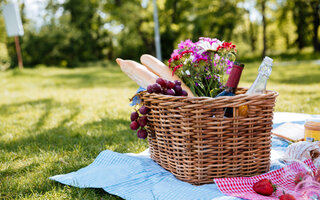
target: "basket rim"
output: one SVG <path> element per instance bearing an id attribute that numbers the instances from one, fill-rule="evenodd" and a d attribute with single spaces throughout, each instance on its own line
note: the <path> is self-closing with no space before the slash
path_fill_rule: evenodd
<path id="1" fill-rule="evenodd" d="M 230 100 L 242 98 L 244 99 L 251 98 L 264 98 L 268 96 L 271 96 L 268 98 L 274 98 L 278 96 L 280 94 L 276 91 L 270 90 L 266 90 L 266 93 L 264 94 L 249 94 L 251 95 L 245 94 L 240 94 L 233 96 L 229 96 L 211 97 L 198 97 L 180 96 L 175 96 L 160 94 L 153 93 L 151 94 L 146 91 L 143 91 L 137 94 L 140 95 L 138 96 L 145 95 L 151 96 L 171 99 L 190 100 L 213 100 L 211 99 L 220 100 Z M 247 90 L 249 88 L 243 87 L 238 87 L 238 89 L 243 89 Z"/>

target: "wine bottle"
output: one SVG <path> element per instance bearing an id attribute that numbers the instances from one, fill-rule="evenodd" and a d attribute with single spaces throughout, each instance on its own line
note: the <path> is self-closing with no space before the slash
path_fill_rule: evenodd
<path id="1" fill-rule="evenodd" d="M 263 60 L 258 70 L 258 74 L 254 82 L 245 94 L 249 94 L 247 95 L 254 94 L 264 94 L 266 90 L 267 81 L 272 71 L 272 67 L 273 61 L 274 60 L 267 56 L 263 59 Z M 240 116 L 246 116 L 248 111 L 248 106 L 246 105 L 244 105 L 239 107 L 239 112 Z"/>
<path id="2" fill-rule="evenodd" d="M 229 77 L 227 81 L 225 90 L 218 94 L 216 97 L 225 96 L 234 96 L 240 79 L 244 66 L 244 64 L 241 64 L 237 62 L 235 62 L 231 70 Z M 224 115 L 227 117 L 232 117 L 233 115 L 233 109 L 231 108 L 226 108 L 225 111 Z"/>

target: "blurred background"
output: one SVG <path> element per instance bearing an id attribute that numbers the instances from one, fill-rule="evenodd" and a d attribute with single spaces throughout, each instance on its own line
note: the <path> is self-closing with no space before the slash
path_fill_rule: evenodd
<path id="1" fill-rule="evenodd" d="M 115 58 L 120 57 L 127 59 L 139 60 L 140 54 L 147 53 L 155 55 L 153 8 L 153 1 L 136 0 L 18 0 L 12 1 L 18 3 L 25 33 L 20 39 L 22 55 L 25 67 L 34 67 L 41 65 L 63 67 L 76 67 L 84 63 L 109 60 L 114 61 Z M 230 41 L 237 45 L 240 60 L 245 61 L 260 60 L 262 56 L 268 55 L 274 58 L 283 60 L 320 59 L 320 49 L 319 38 L 320 0 L 201 0 L 196 1 L 186 0 L 158 0 L 157 3 L 162 56 L 164 60 L 168 59 L 172 51 L 180 41 L 189 38 L 196 42 L 202 36 L 217 38 L 226 41 Z M 5 26 L 2 14 L 0 20 L 0 64 L 3 68 L 17 66 L 14 38 L 6 36 Z M 10 1 L 0 0 L 1 7 Z"/>

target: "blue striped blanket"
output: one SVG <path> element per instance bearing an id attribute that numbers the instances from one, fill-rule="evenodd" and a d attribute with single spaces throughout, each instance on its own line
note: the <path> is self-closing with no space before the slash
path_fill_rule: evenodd
<path id="1" fill-rule="evenodd" d="M 132 200 L 150 200 L 154 199 L 163 200 L 193 200 L 197 199 L 210 200 L 235 200 L 240 198 L 227 196 L 220 192 L 215 184 L 208 184 L 200 186 L 195 186 L 181 181 L 177 179 L 169 172 L 165 170 L 153 161 L 149 156 L 147 150 L 139 154 L 125 154 L 114 152 L 106 149 L 99 154 L 92 164 L 77 171 L 65 174 L 53 176 L 49 179 L 71 186 L 82 188 L 102 188 L 108 193 L 119 196 L 125 199 Z M 274 129 L 284 123 L 289 122 L 299 124 L 304 124 L 306 118 L 314 117 L 320 119 L 320 115 L 312 115 L 292 113 L 275 113 L 274 120 Z M 271 158 L 273 161 L 282 156 L 289 142 L 274 136 L 272 140 Z"/>

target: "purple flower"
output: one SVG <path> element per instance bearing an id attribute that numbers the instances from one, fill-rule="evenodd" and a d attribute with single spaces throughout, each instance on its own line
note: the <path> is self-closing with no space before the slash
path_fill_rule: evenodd
<path id="1" fill-rule="evenodd" d="M 175 49 L 171 55 L 171 59 L 172 58 L 175 56 L 179 55 L 179 50 L 177 49 Z"/>
<path id="2" fill-rule="evenodd" d="M 198 88 L 199 84 L 196 82 L 195 83 L 195 84 Z"/>
<path id="3" fill-rule="evenodd" d="M 204 54 L 199 54 L 196 52 L 194 53 L 194 57 L 192 61 L 193 62 L 197 62 L 198 63 L 203 60 L 203 61 L 207 61 L 208 59 L 208 55 Z"/>
<path id="4" fill-rule="evenodd" d="M 215 60 L 219 60 L 220 58 L 221 57 L 217 54 L 215 54 L 214 58 Z M 223 57 L 222 58 L 223 60 Z"/>
<path id="5" fill-rule="evenodd" d="M 212 78 L 212 76 L 210 75 L 208 76 L 204 77 L 208 80 Z"/>
<path id="6" fill-rule="evenodd" d="M 186 39 L 188 40 L 182 41 L 178 44 L 178 48 L 181 50 L 182 49 L 191 49 L 194 45 L 194 44 L 190 39 Z"/>
<path id="7" fill-rule="evenodd" d="M 231 70 L 233 66 L 233 62 L 229 60 L 227 60 L 226 74 L 230 74 L 231 72 Z"/>

